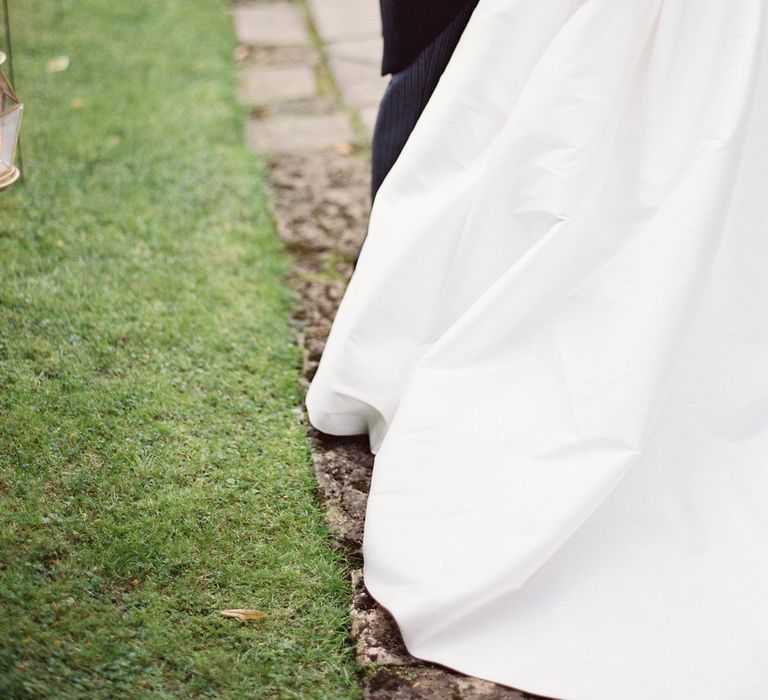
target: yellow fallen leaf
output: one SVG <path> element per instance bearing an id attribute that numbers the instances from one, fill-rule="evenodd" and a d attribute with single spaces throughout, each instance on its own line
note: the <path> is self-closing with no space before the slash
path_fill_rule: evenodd
<path id="1" fill-rule="evenodd" d="M 46 65 L 46 71 L 50 73 L 66 71 L 70 65 L 70 60 L 68 56 L 60 56 L 49 60 Z"/>
<path id="2" fill-rule="evenodd" d="M 230 609 L 226 610 L 220 611 L 220 615 L 224 617 L 236 619 L 243 621 L 247 621 L 259 619 L 265 617 L 265 613 L 259 610 L 247 609 Z"/>

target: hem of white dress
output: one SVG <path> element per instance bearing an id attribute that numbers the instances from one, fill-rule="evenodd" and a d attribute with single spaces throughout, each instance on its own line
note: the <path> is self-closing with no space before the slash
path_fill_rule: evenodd
<path id="1" fill-rule="evenodd" d="M 322 433 L 339 437 L 368 436 L 369 442 L 369 448 L 372 454 L 376 454 L 382 442 L 387 429 L 386 421 L 377 410 L 374 418 L 363 419 L 357 414 L 346 412 L 332 413 L 325 411 L 316 411 L 310 407 L 305 399 L 305 410 L 309 424 L 317 430 Z"/>
<path id="2" fill-rule="evenodd" d="M 415 659 L 444 667 L 449 670 L 466 676 L 493 683 L 509 688 L 514 691 L 528 695 L 536 696 L 542 700 L 574 700 L 574 696 L 569 697 L 559 694 L 553 695 L 551 691 L 534 690 L 532 686 L 526 683 L 526 687 L 516 685 L 485 675 L 472 672 L 462 665 L 454 665 L 450 663 L 428 655 L 423 655 L 413 650 L 407 641 L 402 629 L 393 611 L 382 602 L 366 584 L 363 575 L 363 583 L 369 594 L 379 606 L 387 612 L 399 633 L 406 651 Z"/>

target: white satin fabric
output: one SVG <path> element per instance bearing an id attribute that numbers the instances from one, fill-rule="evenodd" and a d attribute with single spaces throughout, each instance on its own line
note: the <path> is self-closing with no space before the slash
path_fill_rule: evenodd
<path id="1" fill-rule="evenodd" d="M 768 0 L 481 0 L 412 136 L 376 196 L 366 242 L 305 401 L 313 426 L 332 434 L 369 433 L 375 460 L 363 544 L 365 582 L 374 597 L 394 615 L 412 655 L 541 695 L 580 700 L 755 700 L 768 694 Z"/>

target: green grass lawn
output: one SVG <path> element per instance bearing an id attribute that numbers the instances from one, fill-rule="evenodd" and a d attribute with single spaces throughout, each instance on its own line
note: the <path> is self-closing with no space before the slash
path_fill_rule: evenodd
<path id="1" fill-rule="evenodd" d="M 299 404 L 298 357 L 287 324 L 291 300 L 282 282 L 288 264 L 266 212 L 258 163 L 243 148 L 241 111 L 236 105 L 232 26 L 223 0 L 29 0 L 11 3 L 18 91 L 27 104 L 23 134 L 27 181 L 0 196 L 0 698 L 154 697 L 356 698 L 354 659 L 346 641 L 349 594 L 342 557 L 334 553 L 316 498 L 307 439 L 293 408 Z M 251 624 L 222 619 L 218 610 L 239 607 L 263 609 L 267 617 Z M 64 72 L 47 72 L 47 62 L 68 55 L 71 66 Z"/>

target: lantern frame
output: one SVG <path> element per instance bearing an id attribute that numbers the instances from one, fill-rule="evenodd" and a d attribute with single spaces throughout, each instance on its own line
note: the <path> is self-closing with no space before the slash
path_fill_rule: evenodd
<path id="1" fill-rule="evenodd" d="M 11 83 L 0 70 L 0 146 L 4 135 L 6 137 L 3 121 L 10 123 L 15 119 L 15 123 L 9 129 L 12 142 L 9 161 L 5 167 L 0 162 L 0 191 L 17 181 L 20 176 L 20 171 L 15 165 L 15 159 L 23 110 L 23 105 L 16 94 Z M 0 67 L 4 64 L 6 57 L 4 53 L 0 52 Z"/>

